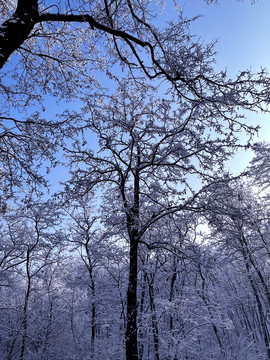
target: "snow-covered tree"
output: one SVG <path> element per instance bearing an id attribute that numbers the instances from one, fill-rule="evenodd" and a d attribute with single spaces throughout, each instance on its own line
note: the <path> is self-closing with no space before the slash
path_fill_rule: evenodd
<path id="1" fill-rule="evenodd" d="M 270 300 L 269 271 L 269 203 L 253 193 L 249 182 L 247 185 L 240 182 L 234 182 L 222 186 L 216 187 L 211 194 L 207 205 L 209 212 L 207 216 L 211 230 L 212 228 L 211 238 L 214 244 L 218 244 L 217 252 L 229 258 L 234 267 L 242 272 L 245 279 L 243 281 L 249 289 L 249 296 L 251 299 L 251 307 L 247 312 L 249 317 L 255 316 L 257 321 L 251 320 L 252 325 L 250 330 L 257 334 L 257 342 L 256 347 L 261 342 L 268 357 L 270 356 L 269 349 L 269 345 L 270 341 L 268 319 Z"/>
<path id="2" fill-rule="evenodd" d="M 224 118 L 209 109 L 209 114 L 204 107 L 184 101 L 178 109 L 171 101 L 154 97 L 154 89 L 145 84 L 134 87 L 127 81 L 121 83 L 115 95 L 96 101 L 93 105 L 89 99 L 89 106 L 84 107 L 83 112 L 70 125 L 75 142 L 73 146 L 64 148 L 70 163 L 72 178 L 66 185 L 66 194 L 71 198 L 79 198 L 94 190 L 102 190 L 103 202 L 104 226 L 111 228 L 112 236 L 122 241 L 127 240 L 130 249 L 129 280 L 127 294 L 127 316 L 126 345 L 127 359 L 137 359 L 137 292 L 138 270 L 138 250 L 140 244 L 150 249 L 158 245 L 157 240 L 146 236 L 147 232 L 162 219 L 168 215 L 184 211 L 203 211 L 201 205 L 195 200 L 213 183 L 217 184 L 226 181 L 226 177 L 223 173 L 223 164 L 239 145 L 232 125 L 236 123 L 249 133 L 254 130 L 232 117 Z M 99 140 L 99 149 L 94 150 L 87 144 L 91 137 Z M 70 114 L 66 114 L 66 120 L 70 120 Z"/>

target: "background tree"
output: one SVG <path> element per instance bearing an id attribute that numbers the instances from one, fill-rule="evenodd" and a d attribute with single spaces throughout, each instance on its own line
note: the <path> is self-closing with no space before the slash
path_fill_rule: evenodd
<path id="1" fill-rule="evenodd" d="M 264 345 L 264 350 L 269 358 L 269 342 L 268 315 L 270 302 L 268 281 L 269 273 L 268 263 L 269 249 L 268 229 L 269 225 L 268 212 L 268 204 L 261 199 L 259 200 L 252 194 L 251 189 L 240 183 L 226 184 L 215 189 L 211 196 L 211 200 L 209 216 L 209 223 L 213 231 L 212 236 L 215 242 L 219 241 L 220 251 L 229 254 L 230 257 L 246 276 L 245 283 L 250 285 L 250 293 L 253 297 L 253 303 L 254 309 L 248 313 L 257 312 L 257 321 L 259 322 L 260 334 L 258 341 L 262 341 Z M 253 331 L 256 331 L 254 327 Z"/>
<path id="2" fill-rule="evenodd" d="M 90 324 L 91 332 L 91 358 L 95 358 L 95 342 L 97 335 L 97 323 L 96 316 L 97 318 L 96 280 L 98 268 L 100 268 L 103 261 L 102 260 L 106 253 L 104 250 L 105 246 L 103 243 L 104 238 L 98 225 L 98 212 L 91 203 L 91 198 L 87 194 L 84 198 L 80 198 L 77 202 L 70 205 L 67 211 L 69 217 L 68 221 L 69 241 L 70 245 L 73 244 L 73 249 L 78 251 L 88 274 L 88 279 L 87 283 L 89 290 L 89 296 L 91 311 L 90 310 L 91 326 Z M 96 216 L 92 214 L 96 212 Z"/>
<path id="3" fill-rule="evenodd" d="M 34 324 L 34 319 L 38 312 L 39 298 L 48 296 L 40 288 L 40 284 L 43 280 L 41 276 L 45 269 L 51 265 L 57 258 L 52 250 L 58 245 L 59 237 L 58 232 L 53 233 L 53 228 L 57 223 L 57 213 L 53 211 L 52 205 L 48 201 L 46 205 L 41 203 L 37 204 L 30 203 L 26 206 L 17 207 L 12 214 L 11 210 L 5 217 L 5 228 L 8 230 L 4 233 L 5 239 L 5 244 L 3 248 L 3 257 L 1 263 L 3 273 L 7 273 L 12 280 L 11 287 L 15 286 L 21 291 L 21 295 L 18 299 L 17 308 L 13 309 L 15 315 L 18 310 L 18 317 L 10 318 L 7 324 L 14 324 L 14 319 L 16 324 L 11 332 L 7 341 L 9 343 L 7 359 L 18 358 L 22 360 L 36 353 L 40 352 L 38 341 L 40 332 Z M 36 322 L 42 323 L 42 320 L 36 318 Z M 7 348 L 5 343 L 3 349 Z"/>

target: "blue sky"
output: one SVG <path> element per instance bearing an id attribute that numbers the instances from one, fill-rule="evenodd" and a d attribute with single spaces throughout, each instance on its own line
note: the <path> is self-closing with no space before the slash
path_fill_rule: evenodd
<path id="1" fill-rule="evenodd" d="M 255 70 L 263 66 L 270 69 L 270 49 L 269 45 L 270 41 L 270 0 L 258 0 L 255 4 L 251 4 L 251 0 L 238 1 L 236 0 L 220 0 L 218 5 L 215 4 L 207 5 L 204 0 L 183 0 L 184 13 L 190 16 L 202 13 L 202 17 L 192 24 L 192 32 L 198 35 L 207 42 L 217 38 L 218 40 L 217 47 L 217 64 L 218 68 L 228 68 L 229 72 L 233 74 L 240 69 L 242 70 L 251 66 Z"/>
<path id="2" fill-rule="evenodd" d="M 252 4 L 250 0 L 236 1 L 238 0 L 219 0 L 219 5 L 215 4 L 207 5 L 204 0 L 186 0 L 181 2 L 187 17 L 191 17 L 199 14 L 203 15 L 191 25 L 191 32 L 196 35 L 201 37 L 206 43 L 212 40 L 217 39 L 216 49 L 217 53 L 216 58 L 216 66 L 217 70 L 222 70 L 226 68 L 230 76 L 234 77 L 239 71 L 249 69 L 255 72 L 259 71 L 262 67 L 270 70 L 270 0 L 259 0 Z M 253 113 L 247 113 L 246 116 L 248 121 L 261 126 L 259 137 L 254 140 L 258 141 L 270 141 L 270 115 L 265 115 Z M 245 167 L 248 163 L 252 156 L 252 152 L 246 153 L 241 151 L 229 165 L 231 170 L 237 172 Z"/>

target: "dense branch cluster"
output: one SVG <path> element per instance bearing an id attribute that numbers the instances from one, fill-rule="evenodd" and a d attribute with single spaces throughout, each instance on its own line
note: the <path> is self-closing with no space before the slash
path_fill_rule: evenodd
<path id="1" fill-rule="evenodd" d="M 237 182 L 217 187 L 213 185 L 201 200 L 207 210 L 202 215 L 187 212 L 165 218 L 147 233 L 138 254 L 138 290 L 137 297 L 138 359 L 183 359 L 190 357 L 206 360 L 210 358 L 264 359 L 268 356 L 269 340 L 268 326 L 269 298 L 269 201 L 253 195 L 243 183 Z M 128 281 L 128 271 L 129 253 L 124 233 L 113 234 L 110 227 L 99 224 L 103 216 L 105 221 L 107 213 L 99 213 L 90 195 L 65 205 L 65 213 L 54 210 L 49 203 L 38 206 L 33 203 L 15 213 L 10 211 L 1 220 L 3 239 L 1 249 L 0 302 L 1 324 L 0 328 L 2 353 L 6 358 L 17 359 L 20 353 L 23 359 L 48 359 L 52 356 L 77 359 L 88 357 L 95 359 L 125 359 L 123 343 L 128 319 L 125 304 L 127 300 L 125 294 Z M 207 231 L 202 232 L 202 223 L 209 225 Z"/>
<path id="2" fill-rule="evenodd" d="M 0 69 L 4 66 L 10 56 L 16 51 L 21 53 L 20 61 L 27 67 L 28 73 L 27 81 L 35 79 L 42 89 L 46 83 L 45 91 L 52 91 L 52 80 L 54 83 L 54 92 L 62 92 L 66 96 L 82 85 L 79 80 L 75 82 L 73 76 L 81 77 L 85 81 L 94 83 L 93 71 L 102 70 L 114 76 L 109 67 L 117 62 L 133 74 L 134 78 L 142 74 L 150 79 L 166 79 L 178 96 L 215 107 L 224 115 L 228 106 L 243 106 L 249 109 L 262 108 L 262 101 L 268 100 L 268 95 L 269 81 L 264 71 L 255 77 L 248 71 L 241 72 L 236 80 L 226 79 L 226 72 L 214 73 L 212 67 L 214 53 L 213 44 L 204 46 L 190 35 L 188 27 L 191 20 L 186 19 L 180 9 L 174 22 L 160 30 L 153 20 L 160 8 L 152 9 L 151 2 L 129 1 L 113 1 L 91 2 L 80 0 L 75 7 L 69 2 L 61 4 L 43 1 L 40 5 L 37 0 L 19 1 L 15 12 L 0 26 Z M 38 79 L 42 70 L 44 72 L 42 82 Z M 61 76 L 51 78 L 54 71 Z M 35 73 L 38 61 L 39 74 Z M 65 83 L 59 79 L 64 77 Z"/>

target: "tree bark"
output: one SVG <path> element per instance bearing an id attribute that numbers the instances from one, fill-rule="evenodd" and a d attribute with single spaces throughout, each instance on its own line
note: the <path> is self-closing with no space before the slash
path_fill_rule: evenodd
<path id="1" fill-rule="evenodd" d="M 127 294 L 127 317 L 126 340 L 126 360 L 138 360 L 137 337 L 137 284 L 138 250 L 138 243 L 137 239 L 133 239 L 130 244 L 130 267 L 128 287 Z"/>
<path id="2" fill-rule="evenodd" d="M 126 340 L 126 360 L 138 360 L 138 348 L 137 309 L 137 292 L 138 270 L 138 256 L 139 234 L 139 219 L 140 197 L 140 179 L 139 170 L 141 161 L 140 148 L 136 143 L 137 155 L 137 167 L 134 173 L 134 193 L 133 205 L 129 212 L 126 214 L 127 218 L 127 225 L 130 242 L 130 251 L 129 258 L 130 262 L 129 267 L 129 277 L 127 295 L 127 317 Z M 126 199 L 124 195 L 123 200 L 126 205 Z"/>
<path id="3" fill-rule="evenodd" d="M 88 237 L 87 241 L 84 245 L 87 256 L 87 259 L 88 263 L 86 264 L 90 280 L 90 285 L 89 285 L 91 292 L 92 299 L 91 302 L 91 358 L 94 358 L 95 348 L 96 328 L 96 309 L 95 288 L 95 283 L 93 273 L 93 267 L 91 257 L 88 246 L 89 245 L 90 237 Z"/>
<path id="4" fill-rule="evenodd" d="M 27 38 L 33 29 L 38 20 L 39 15 L 38 8 L 38 0 L 18 0 L 16 10 L 10 19 L 6 20 L 0 27 L 0 69 L 2 68 L 12 53 L 19 48 L 19 47 Z"/>
<path id="5" fill-rule="evenodd" d="M 139 320 L 140 324 L 139 325 L 139 332 L 138 330 L 139 339 L 143 339 L 142 320 L 143 313 L 144 307 L 145 298 L 146 286 L 147 276 L 146 272 L 143 273 L 142 286 L 142 290 L 140 302 L 139 311 Z M 142 341 L 140 343 L 139 341 L 138 358 L 139 360 L 143 360 L 144 345 Z"/>
<path id="6" fill-rule="evenodd" d="M 48 13 L 39 13 L 38 0 L 18 0 L 16 10 L 13 15 L 0 26 L 0 69 L 4 66 L 11 54 L 20 47 L 28 37 L 36 24 L 48 21 L 55 22 L 71 22 L 88 23 L 93 30 L 94 28 L 121 38 L 129 42 L 137 44 L 142 47 L 150 49 L 153 59 L 152 59 L 156 66 L 163 72 L 163 70 L 153 56 L 153 47 L 148 41 L 144 41 L 124 31 L 109 27 L 95 20 L 91 15 L 87 14 L 76 15 L 72 14 Z M 154 78 L 158 75 L 151 76 L 146 70 L 146 69 L 141 61 L 140 64 L 149 78 Z"/>
<path id="7" fill-rule="evenodd" d="M 159 335 L 157 319 L 156 314 L 156 309 L 154 297 L 154 293 L 153 282 L 149 280 L 148 282 L 149 288 L 149 293 L 150 305 L 152 321 L 152 326 L 154 345 L 155 354 L 154 356 L 154 360 L 159 360 Z"/>
<path id="8" fill-rule="evenodd" d="M 175 257 L 174 259 L 174 263 L 173 272 L 170 284 L 170 291 L 169 302 L 171 303 L 173 299 L 174 287 L 174 286 L 176 279 L 176 270 L 177 272 L 175 261 Z M 170 313 L 169 318 L 169 329 L 171 333 L 173 329 L 173 317 Z"/>
<path id="9" fill-rule="evenodd" d="M 28 324 L 27 320 L 28 304 L 30 295 L 31 285 L 31 276 L 29 270 L 30 263 L 29 265 L 30 259 L 30 251 L 28 248 L 27 253 L 26 269 L 27 277 L 27 288 L 24 303 L 23 313 L 22 326 L 23 335 L 22 336 L 22 342 L 20 354 L 20 358 L 18 359 L 22 360 L 24 359 L 24 355 L 26 342 L 27 332 Z"/>

